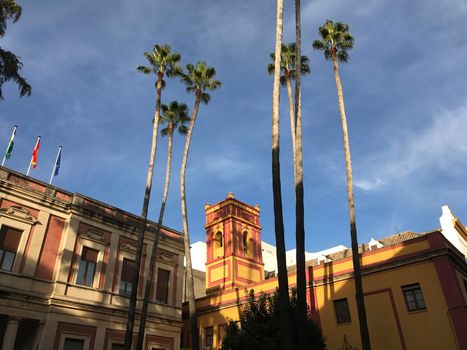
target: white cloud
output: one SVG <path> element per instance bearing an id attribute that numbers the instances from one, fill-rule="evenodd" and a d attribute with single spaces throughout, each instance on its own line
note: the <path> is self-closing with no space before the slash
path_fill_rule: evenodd
<path id="1" fill-rule="evenodd" d="M 395 140 L 387 151 L 368 157 L 365 162 L 368 163 L 363 168 L 364 176 L 356 176 L 355 185 L 364 190 L 375 190 L 395 180 L 404 178 L 413 175 L 415 171 L 422 171 L 429 172 L 435 170 L 451 174 L 467 171 L 467 163 L 463 161 L 467 158 L 467 114 L 467 102 L 457 109 L 449 110 L 439 108 L 433 114 L 428 126 L 423 126 L 407 135 L 401 140 Z"/>

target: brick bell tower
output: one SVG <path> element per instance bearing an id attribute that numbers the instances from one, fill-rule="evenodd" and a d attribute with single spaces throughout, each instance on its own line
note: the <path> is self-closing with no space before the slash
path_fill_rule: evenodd
<path id="1" fill-rule="evenodd" d="M 229 193 L 225 200 L 213 205 L 205 205 L 206 221 L 205 225 L 207 250 L 206 271 L 206 293 L 246 286 L 250 284 L 264 280 L 264 265 L 262 260 L 261 241 L 261 227 L 259 221 L 259 206 L 250 206 L 235 199 L 232 193 Z"/>

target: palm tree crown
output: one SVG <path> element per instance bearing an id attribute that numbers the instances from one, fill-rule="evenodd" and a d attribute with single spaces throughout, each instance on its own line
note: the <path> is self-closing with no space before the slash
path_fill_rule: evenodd
<path id="1" fill-rule="evenodd" d="M 161 123 L 168 125 L 161 130 L 161 135 L 164 136 L 170 135 L 173 131 L 178 130 L 181 135 L 186 135 L 188 130 L 187 126 L 184 124 L 189 123 L 190 119 L 187 105 L 184 103 L 180 103 L 180 105 L 177 101 L 172 101 L 168 106 L 162 103 L 161 109 L 162 107 Z"/>
<path id="2" fill-rule="evenodd" d="M 313 48 L 324 52 L 325 59 L 337 58 L 338 61 L 346 63 L 349 57 L 347 50 L 353 49 L 354 41 L 353 36 L 348 32 L 349 28 L 349 25 L 338 22 L 335 23 L 331 20 L 327 20 L 325 24 L 319 28 L 319 32 L 322 38 L 321 40 L 316 40 L 312 43 Z"/>
<path id="3" fill-rule="evenodd" d="M 181 74 L 181 69 L 178 64 L 181 58 L 180 54 L 176 52 L 172 52 L 170 45 L 158 45 L 156 44 L 152 52 L 145 52 L 144 55 L 149 62 L 150 66 L 140 66 L 136 69 L 143 73 L 148 75 L 154 73 L 159 76 L 163 77 L 164 73 L 169 77 L 177 76 Z"/>
<path id="4" fill-rule="evenodd" d="M 187 85 L 186 90 L 188 93 L 193 92 L 200 97 L 200 101 L 205 104 L 209 103 L 210 99 L 209 93 L 205 92 L 207 90 L 212 91 L 222 86 L 222 83 L 218 80 L 214 79 L 216 71 L 213 67 L 209 67 L 205 62 L 200 61 L 195 65 L 189 64 L 186 66 L 187 72 L 181 75 L 181 81 Z"/>
<path id="5" fill-rule="evenodd" d="M 287 78 L 291 79 L 291 80 L 295 79 L 296 73 L 295 63 L 296 61 L 295 56 L 296 58 L 296 43 L 290 43 L 288 44 L 282 44 L 281 49 L 281 70 L 282 74 L 280 78 L 280 82 L 282 86 L 285 86 L 287 82 Z M 309 64 L 309 58 L 303 54 L 301 57 L 301 74 L 304 75 L 308 74 L 311 72 Z M 273 63 L 269 63 L 267 68 L 269 76 L 274 74 L 274 63 Z M 274 62 L 275 58 L 275 53 L 271 53 L 270 56 L 273 62 Z"/>

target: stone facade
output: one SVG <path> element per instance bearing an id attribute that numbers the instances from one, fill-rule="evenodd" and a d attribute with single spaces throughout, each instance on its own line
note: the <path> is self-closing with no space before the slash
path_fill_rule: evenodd
<path id="1" fill-rule="evenodd" d="M 0 168 L 0 342 L 3 350 L 24 349 L 53 350 L 72 349 L 101 350 L 121 349 L 124 337 L 131 284 L 132 263 L 135 257 L 138 227 L 142 225 L 139 217 L 82 195 L 65 191 L 4 168 Z M 183 275 L 183 244 L 180 232 L 164 227 L 161 233 L 146 330 L 145 349 L 180 349 L 181 310 Z M 146 229 L 144 250 L 140 277 L 138 309 L 140 306 L 145 283 L 148 279 L 149 257 L 154 239 L 155 223 L 149 222 Z M 137 333 L 138 321 L 137 317 L 135 330 Z"/>

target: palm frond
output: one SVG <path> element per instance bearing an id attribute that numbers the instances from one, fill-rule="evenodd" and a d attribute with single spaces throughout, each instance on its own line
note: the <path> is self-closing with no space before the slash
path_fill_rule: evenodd
<path id="1" fill-rule="evenodd" d="M 169 127 L 168 127 L 161 129 L 160 133 L 162 137 L 164 137 L 168 135 L 169 133 Z"/>
<path id="2" fill-rule="evenodd" d="M 137 71 L 138 71 L 144 74 L 148 75 L 152 73 L 153 71 L 153 69 L 149 67 L 143 66 L 139 66 L 137 67 Z"/>
<path id="3" fill-rule="evenodd" d="M 201 94 L 201 102 L 204 104 L 208 104 L 210 101 L 211 97 L 209 93 L 204 92 L 202 93 Z"/>
<path id="4" fill-rule="evenodd" d="M 178 127 L 178 131 L 180 135 L 186 135 L 188 131 L 188 127 L 184 125 L 182 125 Z"/>

